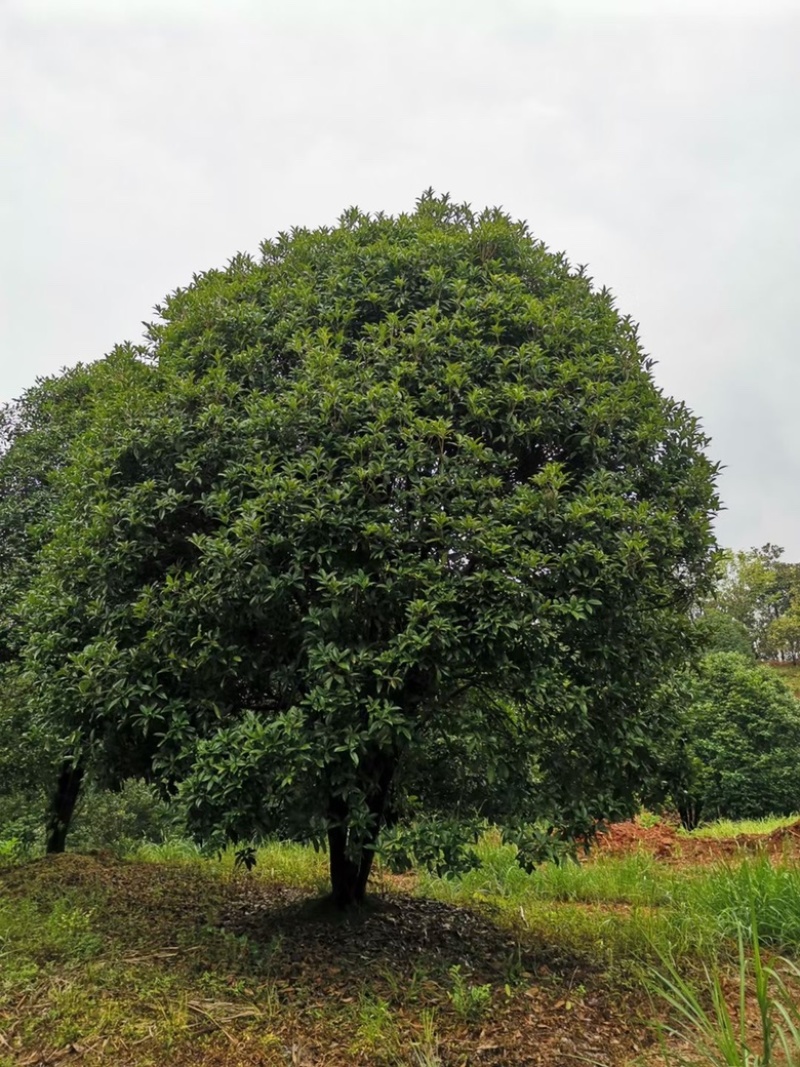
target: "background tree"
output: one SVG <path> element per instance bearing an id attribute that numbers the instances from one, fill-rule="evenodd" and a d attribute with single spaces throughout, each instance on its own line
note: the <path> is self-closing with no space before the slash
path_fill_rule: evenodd
<path id="1" fill-rule="evenodd" d="M 661 764 L 666 786 L 679 809 L 684 824 L 691 828 L 702 818 L 709 821 L 718 818 L 740 819 L 789 814 L 797 810 L 800 799 L 800 766 L 796 757 L 800 747 L 800 706 L 784 682 L 773 671 L 736 654 L 723 652 L 706 655 L 697 671 L 678 675 L 662 693 L 662 699 L 672 706 L 670 743 L 662 750 Z"/>
<path id="2" fill-rule="evenodd" d="M 745 628 L 757 657 L 762 659 L 771 656 L 770 626 L 778 619 L 798 600 L 800 592 L 800 565 L 786 563 L 781 558 L 784 550 L 778 546 L 767 544 L 760 548 L 754 548 L 746 552 L 729 552 L 724 555 L 722 575 L 708 607 L 729 617 Z"/>
<path id="3" fill-rule="evenodd" d="M 800 601 L 794 600 L 787 611 L 768 625 L 765 638 L 765 651 L 770 657 L 790 662 L 797 663 L 800 652 Z"/>
<path id="4" fill-rule="evenodd" d="M 473 212 L 426 193 L 413 214 L 393 218 L 348 211 L 335 229 L 295 230 L 263 245 L 260 262 L 238 255 L 225 270 L 208 272 L 166 300 L 149 338 L 159 401 L 132 422 L 89 433 L 74 456 L 57 530 L 26 608 L 27 658 L 43 712 L 95 745 L 109 736 L 144 746 L 164 780 L 179 784 L 198 830 L 242 840 L 264 830 L 328 838 L 334 898 L 342 907 L 362 898 L 391 789 L 420 750 L 468 725 L 490 762 L 492 738 L 501 731 L 537 768 L 536 814 L 584 830 L 592 818 L 629 813 L 649 757 L 647 700 L 667 668 L 683 657 L 689 636 L 688 608 L 710 590 L 715 469 L 704 453 L 706 441 L 691 413 L 656 389 L 632 323 L 617 313 L 610 295 L 499 211 Z M 114 762 L 108 745 L 95 758 Z"/>
<path id="5" fill-rule="evenodd" d="M 753 661 L 755 657 L 752 638 L 745 625 L 725 612 L 713 607 L 707 607 L 697 619 L 696 624 L 702 647 L 709 651 L 735 652 Z"/>

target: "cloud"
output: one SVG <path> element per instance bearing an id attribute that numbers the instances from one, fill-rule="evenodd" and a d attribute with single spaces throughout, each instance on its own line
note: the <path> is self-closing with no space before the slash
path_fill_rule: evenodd
<path id="1" fill-rule="evenodd" d="M 0 399 L 15 395 L 39 374 L 101 355 L 121 339 L 138 337 L 154 303 L 193 275 L 291 225 L 331 223 L 347 205 L 399 212 L 430 184 L 476 205 L 500 204 L 614 290 L 620 308 L 638 320 L 660 384 L 699 412 L 723 463 L 721 537 L 737 547 L 772 539 L 800 559 L 800 525 L 790 490 L 800 439 L 794 408 L 800 382 L 794 342 L 794 289 L 798 275 L 800 74 L 797 69 L 800 23 L 793 3 L 771 2 L 545 2 L 376 4 L 370 0 L 276 3 L 20 0 L 0 6 L 0 57 L 13 91 L 4 131 L 10 168 L 3 180 L 3 330 Z"/>

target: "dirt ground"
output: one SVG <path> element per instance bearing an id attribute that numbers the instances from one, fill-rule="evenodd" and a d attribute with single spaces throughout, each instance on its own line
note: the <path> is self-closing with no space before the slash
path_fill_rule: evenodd
<path id="1" fill-rule="evenodd" d="M 246 877 L 214 882 L 190 867 L 124 862 L 105 856 L 66 854 L 0 872 L 0 889 L 10 898 L 46 906 L 65 892 L 89 903 L 105 941 L 101 958 L 86 967 L 45 968 L 36 987 L 0 1001 L 0 1064 L 4 1067 L 102 1067 L 282 1067 L 570 1067 L 579 1062 L 622 1067 L 655 1047 L 655 1036 L 646 1023 L 652 1009 L 644 993 L 613 987 L 599 969 L 556 948 L 521 940 L 513 929 L 471 909 L 390 891 L 361 914 L 344 918 L 324 907 L 305 890 Z M 158 969 L 171 981 L 169 1000 L 182 999 L 187 1014 L 167 1044 L 156 1017 L 167 1010 Z M 486 989 L 486 1001 L 472 1018 L 453 1001 L 454 975 L 461 975 L 468 989 Z M 63 1030 L 57 1003 L 67 987 L 81 990 L 69 1042 L 54 1037 Z M 124 999 L 124 1027 L 94 1007 L 111 997 Z M 219 987 L 211 997 L 199 983 L 211 971 Z M 112 985 L 109 968 L 124 966 L 123 984 Z M 435 1020 L 435 1038 L 425 1040 L 425 1015 Z M 369 1032 L 376 1014 L 380 1029 Z"/>
<path id="2" fill-rule="evenodd" d="M 675 825 L 660 823 L 652 827 L 645 827 L 633 822 L 612 823 L 605 833 L 598 835 L 596 846 L 599 853 L 624 854 L 639 851 L 648 853 L 670 864 L 686 865 L 730 859 L 745 853 L 766 855 L 774 859 L 800 859 L 800 820 L 788 826 L 779 828 L 767 835 L 742 834 L 735 837 L 715 839 L 683 836 Z"/>

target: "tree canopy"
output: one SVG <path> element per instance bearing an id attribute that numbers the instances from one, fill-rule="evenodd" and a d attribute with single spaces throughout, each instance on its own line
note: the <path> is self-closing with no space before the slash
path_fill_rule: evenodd
<path id="1" fill-rule="evenodd" d="M 23 604 L 39 573 L 44 550 L 59 519 L 64 483 L 60 477 L 70 464 L 73 450 L 86 432 L 102 432 L 102 427 L 117 405 L 131 410 L 137 390 L 151 380 L 138 350 L 124 345 L 102 360 L 90 365 L 80 364 L 56 376 L 40 379 L 18 399 L 0 407 L 0 793 L 22 788 L 36 808 L 35 797 L 54 786 L 55 767 L 61 765 L 64 781 L 79 782 L 61 727 L 70 733 L 70 723 L 55 723 L 52 715 L 41 715 L 38 703 L 28 699 L 31 685 L 22 652 L 24 643 Z M 112 422 L 116 425 L 122 410 L 117 410 Z"/>
<path id="2" fill-rule="evenodd" d="M 182 790 L 198 829 L 245 841 L 256 831 L 328 838 L 335 898 L 343 905 L 362 898 L 385 808 L 424 746 L 460 737 L 463 726 L 483 749 L 486 772 L 502 774 L 510 751 L 529 769 L 523 803 L 558 824 L 576 826 L 628 812 L 648 758 L 647 700 L 667 669 L 683 657 L 691 628 L 688 608 L 707 593 L 712 576 L 715 467 L 705 455 L 706 439 L 690 411 L 657 389 L 632 321 L 618 314 L 611 295 L 497 209 L 477 213 L 428 192 L 412 214 L 391 217 L 348 210 L 335 228 L 296 229 L 263 244 L 259 260 L 238 254 L 225 269 L 207 271 L 165 300 L 142 363 L 149 377 L 135 404 L 120 389 L 73 449 L 40 575 L 25 602 L 26 662 L 36 681 L 36 706 L 71 733 L 75 745 L 111 763 L 132 750 L 143 752 L 165 782 Z"/>

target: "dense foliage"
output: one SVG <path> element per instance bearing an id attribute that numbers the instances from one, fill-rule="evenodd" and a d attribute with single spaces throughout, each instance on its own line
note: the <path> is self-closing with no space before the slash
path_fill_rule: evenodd
<path id="1" fill-rule="evenodd" d="M 62 737 L 71 733 L 76 760 L 90 758 L 120 777 L 140 759 L 182 792 L 198 829 L 242 840 L 261 830 L 306 837 L 327 834 L 335 894 L 342 904 L 361 897 L 386 806 L 400 804 L 416 764 L 457 741 L 478 753 L 486 781 L 502 780 L 510 752 L 525 772 L 501 806 L 574 828 L 629 812 L 649 758 L 647 702 L 664 672 L 686 654 L 690 607 L 709 592 L 715 469 L 704 454 L 706 441 L 689 411 L 656 389 L 632 323 L 616 312 L 611 296 L 497 210 L 474 213 L 426 194 L 413 214 L 392 218 L 349 211 L 334 229 L 298 230 L 263 245 L 260 261 L 238 255 L 226 269 L 207 272 L 167 299 L 149 336 L 147 388 L 112 394 L 71 453 L 52 539 L 25 609 L 26 663 L 36 681 L 35 704 Z"/>
<path id="2" fill-rule="evenodd" d="M 768 814 L 779 815 L 795 813 L 800 805 L 800 705 L 776 672 L 734 652 L 718 652 L 705 656 L 697 671 L 675 676 L 661 695 L 671 708 L 671 742 L 662 749 L 661 770 L 686 826 L 693 827 L 700 820 L 757 818 Z"/>
<path id="3" fill-rule="evenodd" d="M 697 630 L 700 640 L 700 646 L 708 652 L 736 652 L 754 662 L 755 658 L 751 636 L 745 625 L 737 619 L 714 607 L 709 607 L 697 620 Z"/>
<path id="4" fill-rule="evenodd" d="M 44 798 L 61 779 L 78 787 L 83 771 L 76 776 L 68 739 L 73 724 L 59 722 L 45 713 L 31 692 L 31 676 L 22 653 L 24 643 L 23 604 L 39 573 L 44 546 L 49 542 L 59 521 L 72 522 L 68 511 L 60 511 L 66 486 L 61 477 L 69 467 L 73 451 L 86 434 L 99 432 L 130 417 L 137 392 L 152 380 L 138 350 L 124 345 L 96 364 L 75 366 L 58 376 L 40 379 L 17 400 L 0 407 L 0 809 L 30 808 L 30 815 L 20 816 L 27 827 L 39 824 L 45 805 Z M 52 828 L 63 836 L 66 827 L 59 828 L 58 796 L 56 791 L 51 813 Z M 77 791 L 68 806 L 70 815 Z"/>

